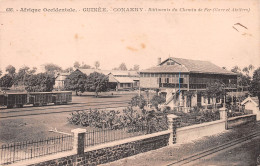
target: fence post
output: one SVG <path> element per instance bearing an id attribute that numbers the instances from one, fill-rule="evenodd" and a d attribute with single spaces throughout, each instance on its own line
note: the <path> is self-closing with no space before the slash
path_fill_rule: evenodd
<path id="1" fill-rule="evenodd" d="M 173 114 L 169 114 L 168 116 L 167 114 L 168 124 L 168 129 L 172 131 L 170 134 L 169 140 L 169 144 L 170 146 L 174 144 L 175 142 L 176 144 L 176 136 L 177 138 L 176 131 L 178 119 L 178 116 L 177 116 Z"/>
<path id="2" fill-rule="evenodd" d="M 74 129 L 70 131 L 74 133 L 73 151 L 78 154 L 82 154 L 84 153 L 85 141 L 85 137 L 86 129 L 79 128 L 75 129 Z"/>
<path id="3" fill-rule="evenodd" d="M 225 120 L 225 129 L 227 130 L 228 129 L 227 120 L 227 111 L 225 107 L 223 107 L 219 109 L 220 115 L 220 120 Z"/>

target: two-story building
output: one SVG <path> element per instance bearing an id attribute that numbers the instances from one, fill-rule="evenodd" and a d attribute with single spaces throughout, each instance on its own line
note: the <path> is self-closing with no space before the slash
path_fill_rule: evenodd
<path id="1" fill-rule="evenodd" d="M 144 70 L 140 71 L 140 88 L 152 89 L 156 90 L 167 99 L 165 105 L 172 107 L 184 107 L 186 108 L 194 106 L 198 106 L 209 105 L 213 103 L 213 100 L 215 103 L 219 103 L 222 101 L 220 99 L 212 98 L 204 98 L 201 94 L 196 92 L 205 90 L 208 85 L 217 81 L 222 82 L 225 86 L 225 91 L 235 91 L 237 84 L 237 75 L 210 62 L 206 61 L 194 60 L 178 58 L 171 57 L 161 62 L 160 57 L 158 60 L 158 65 Z M 184 95 L 186 91 L 192 91 L 196 94 L 188 97 Z"/>

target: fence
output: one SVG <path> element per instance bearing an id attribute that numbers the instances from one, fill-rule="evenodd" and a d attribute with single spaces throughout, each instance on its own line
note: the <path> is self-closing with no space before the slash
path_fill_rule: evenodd
<path id="1" fill-rule="evenodd" d="M 160 131 L 166 130 L 168 129 L 167 127 L 169 126 L 164 126 L 166 127 L 165 129 L 163 128 L 157 129 L 146 126 L 130 126 L 119 129 L 99 129 L 86 132 L 86 134 L 85 147 L 94 146 L 100 144 L 114 141 L 128 138 L 137 136 L 149 134 Z"/>
<path id="2" fill-rule="evenodd" d="M 10 164 L 18 161 L 30 159 L 50 154 L 52 154 L 64 151 L 72 150 L 73 146 L 73 136 L 69 135 L 64 135 L 56 137 L 51 137 L 43 140 L 33 141 L 29 141 L 14 143 L 0 146 L 0 154 L 1 158 L 0 163 L 2 165 Z"/>

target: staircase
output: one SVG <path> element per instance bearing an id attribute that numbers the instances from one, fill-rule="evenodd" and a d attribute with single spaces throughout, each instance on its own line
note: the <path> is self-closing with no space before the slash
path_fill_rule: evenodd
<path id="1" fill-rule="evenodd" d="M 166 106 L 174 99 L 177 93 L 179 93 L 179 90 L 176 91 L 175 89 L 170 89 L 172 90 L 167 91 L 167 95 L 166 98 L 167 96 L 166 101 L 164 104 Z"/>

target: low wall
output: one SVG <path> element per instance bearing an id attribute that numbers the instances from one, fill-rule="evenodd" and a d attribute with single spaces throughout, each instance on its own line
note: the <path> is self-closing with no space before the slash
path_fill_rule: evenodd
<path id="1" fill-rule="evenodd" d="M 245 124 L 251 122 L 256 122 L 256 116 L 255 114 L 251 114 L 249 115 L 245 115 L 236 117 L 228 118 L 227 127 L 229 129 L 239 126 L 243 124 Z"/>
<path id="2" fill-rule="evenodd" d="M 21 163 L 15 163 L 14 165 L 18 166 L 23 165 L 38 166 L 52 165 L 50 166 L 58 166 L 62 165 L 63 166 L 82 165 L 87 166 L 91 165 L 91 166 L 105 163 L 110 162 L 117 160 L 137 154 L 145 152 L 167 146 L 169 143 L 170 134 L 172 131 L 168 130 L 152 134 L 134 137 L 123 140 L 117 141 L 112 142 L 92 147 L 86 148 L 83 154 L 71 154 L 58 157 L 59 156 L 55 157 L 55 155 L 49 157 L 49 160 L 46 155 L 46 161 L 41 160 L 41 163 L 38 159 L 33 160 L 29 160 L 25 162 Z"/>
<path id="3" fill-rule="evenodd" d="M 225 120 L 216 120 L 218 121 L 209 122 L 195 125 L 179 128 L 177 129 L 176 138 L 177 139 L 176 142 L 179 143 L 183 143 L 192 141 L 200 138 L 206 136 L 208 136 L 220 133 L 224 131 L 225 131 Z"/>
<path id="4" fill-rule="evenodd" d="M 12 166 L 22 166 L 26 165 L 35 166 L 43 166 L 47 165 L 56 166 L 62 165 L 63 166 L 82 165 L 87 166 L 92 165 L 96 165 L 110 162 L 134 155 L 152 150 L 154 150 L 170 145 L 170 146 L 177 142 L 178 143 L 182 143 L 192 141 L 199 138 L 216 134 L 223 132 L 225 129 L 226 120 L 221 120 L 199 124 L 195 125 L 176 129 L 178 122 L 177 116 L 173 115 L 168 115 L 168 121 L 169 125 L 168 130 L 151 134 L 144 135 L 125 139 L 94 146 L 92 147 L 84 147 L 84 142 L 86 133 L 85 129 L 73 129 L 74 137 L 74 143 L 73 150 L 68 152 L 60 153 L 55 155 L 45 156 L 38 158 L 12 164 Z"/>

